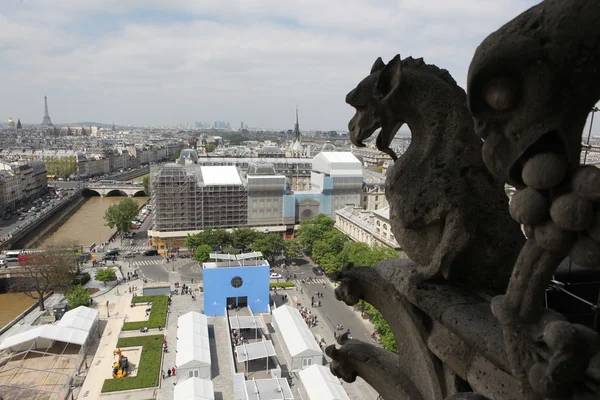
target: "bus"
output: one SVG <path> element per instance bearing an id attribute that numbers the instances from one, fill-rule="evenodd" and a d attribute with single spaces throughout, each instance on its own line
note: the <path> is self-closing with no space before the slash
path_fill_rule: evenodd
<path id="1" fill-rule="evenodd" d="M 7 250 L 5 254 L 7 262 L 8 261 L 18 261 L 19 253 L 20 255 L 21 250 L 9 250 L 8 252 Z"/>
<path id="2" fill-rule="evenodd" d="M 58 177 L 54 174 L 47 174 L 47 179 L 51 179 L 53 180 L 57 178 Z"/>
<path id="3" fill-rule="evenodd" d="M 38 254 L 43 253 L 43 251 L 41 250 L 23 250 L 19 253 L 18 257 L 19 265 L 26 265 L 28 261 L 29 260 L 33 257 Z"/>

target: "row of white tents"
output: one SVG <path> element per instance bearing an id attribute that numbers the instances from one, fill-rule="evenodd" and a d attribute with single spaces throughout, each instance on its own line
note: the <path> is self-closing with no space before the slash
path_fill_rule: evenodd
<path id="1" fill-rule="evenodd" d="M 206 315 L 192 311 L 178 317 L 177 328 L 177 346 L 176 363 L 178 379 L 177 383 L 174 389 L 174 399 L 179 400 L 214 400 L 214 391 L 212 382 L 210 345 L 208 327 L 208 323 Z"/>

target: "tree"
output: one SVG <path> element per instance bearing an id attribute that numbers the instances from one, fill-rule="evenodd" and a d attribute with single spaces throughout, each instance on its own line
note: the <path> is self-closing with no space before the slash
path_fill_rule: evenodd
<path id="1" fill-rule="evenodd" d="M 179 149 L 175 151 L 174 154 L 174 160 L 175 160 L 179 159 L 181 152 L 181 150 Z"/>
<path id="2" fill-rule="evenodd" d="M 302 246 L 304 253 L 310 256 L 312 255 L 313 247 L 316 242 L 322 239 L 324 234 L 332 229 L 335 223 L 335 221 L 329 217 L 323 214 L 321 214 L 311 221 L 302 221 L 299 226 L 297 236 Z"/>
<path id="3" fill-rule="evenodd" d="M 142 178 L 142 182 L 146 195 L 150 196 L 151 195 L 150 191 L 149 178 L 149 176 L 147 175 Z"/>
<path id="4" fill-rule="evenodd" d="M 217 229 L 207 228 L 200 232 L 194 235 L 188 235 L 184 241 L 185 246 L 191 250 L 195 250 L 198 246 L 203 245 L 208 245 L 212 248 L 219 246 L 223 246 L 230 245 L 232 241 L 231 234 L 224 229 Z"/>
<path id="5" fill-rule="evenodd" d="M 85 290 L 81 285 L 77 285 L 66 293 L 65 296 L 67 300 L 69 309 L 73 309 L 80 306 L 89 306 L 90 299 L 91 297 L 89 292 L 86 288 Z"/>
<path id="6" fill-rule="evenodd" d="M 285 241 L 280 235 L 276 234 L 267 234 L 263 236 L 258 238 L 252 245 L 252 250 L 262 252 L 263 256 L 269 260 L 272 264 L 274 261 L 274 257 L 285 249 Z"/>
<path id="7" fill-rule="evenodd" d="M 95 279 L 98 281 L 102 282 L 106 285 L 107 282 L 111 282 L 117 280 L 116 274 L 114 269 L 112 268 L 103 268 L 96 270 Z"/>
<path id="8" fill-rule="evenodd" d="M 302 247 L 298 240 L 294 239 L 293 239 L 285 241 L 284 255 L 286 259 L 288 259 L 297 258 L 302 256 Z"/>
<path id="9" fill-rule="evenodd" d="M 124 233 L 130 231 L 131 227 L 131 222 L 137 215 L 139 211 L 139 207 L 136 201 L 130 198 L 126 198 L 117 204 L 110 205 L 104 214 L 105 225 L 111 228 L 116 228 L 119 232 Z"/>
<path id="10" fill-rule="evenodd" d="M 206 244 L 204 244 L 197 247 L 194 252 L 194 258 L 199 262 L 205 262 L 209 260 L 209 256 L 211 252 L 212 253 L 213 249 L 212 247 Z"/>
<path id="11" fill-rule="evenodd" d="M 33 299 L 37 300 L 40 311 L 45 311 L 44 301 L 44 297 L 53 290 L 58 291 L 64 291 L 68 290 L 73 280 L 77 266 L 75 252 L 60 245 L 48 245 L 41 252 L 33 254 L 22 263 L 24 279 L 18 281 L 18 283 L 12 286 L 10 290 L 22 292 Z"/>
<path id="12" fill-rule="evenodd" d="M 233 246 L 243 251 L 250 248 L 252 244 L 261 234 L 252 228 L 245 228 L 237 228 L 232 231 L 230 235 Z"/>
<path id="13" fill-rule="evenodd" d="M 215 151 L 217 146 L 211 143 L 207 143 L 209 144 L 206 144 L 205 149 L 206 153 L 210 153 Z"/>
<path id="14" fill-rule="evenodd" d="M 348 236 L 339 231 L 335 229 L 331 229 L 330 231 L 324 233 L 322 239 L 314 243 L 312 257 L 315 262 L 320 263 L 322 258 L 329 254 L 337 255 L 343 250 L 345 245 L 349 240 Z"/>

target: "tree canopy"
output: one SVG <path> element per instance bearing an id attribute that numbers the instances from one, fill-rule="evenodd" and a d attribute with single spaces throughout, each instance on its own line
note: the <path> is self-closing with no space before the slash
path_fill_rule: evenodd
<path id="1" fill-rule="evenodd" d="M 69 289 L 76 274 L 77 270 L 77 255 L 73 248 L 69 247 L 63 243 L 59 244 L 52 244 L 44 247 L 41 252 L 32 254 L 24 263 L 27 268 L 23 268 L 23 274 L 27 278 L 12 286 L 11 290 L 23 292 L 28 296 L 38 301 L 39 309 L 45 311 L 44 301 L 44 297 L 53 290 L 62 292 Z"/>
<path id="2" fill-rule="evenodd" d="M 105 225 L 112 229 L 116 227 L 119 232 L 124 233 L 130 231 L 132 221 L 137 215 L 139 211 L 139 207 L 137 202 L 130 198 L 126 198 L 115 204 L 109 206 L 104 215 Z"/>
<path id="3" fill-rule="evenodd" d="M 85 289 L 80 285 L 76 285 L 69 291 L 65 294 L 68 304 L 68 308 L 72 309 L 76 308 L 80 306 L 89 306 L 91 296 L 89 290 Z"/>
<path id="4" fill-rule="evenodd" d="M 209 260 L 209 254 L 213 252 L 213 248 L 211 246 L 204 244 L 203 244 L 199 246 L 194 250 L 194 257 L 197 261 L 201 262 L 205 262 Z"/>
<path id="5" fill-rule="evenodd" d="M 96 270 L 95 279 L 98 281 L 102 282 L 106 285 L 107 282 L 116 281 L 117 279 L 115 271 L 113 268 L 102 268 Z"/>
<path id="6" fill-rule="evenodd" d="M 256 239 L 252 245 L 252 250 L 262 252 L 263 256 L 273 263 L 276 255 L 282 253 L 286 245 L 284 239 L 278 234 L 263 234 L 263 236 Z"/>
<path id="7" fill-rule="evenodd" d="M 298 229 L 297 236 L 300 243 L 305 254 L 312 256 L 313 247 L 316 242 L 322 239 L 325 233 L 332 230 L 335 223 L 331 218 L 323 214 L 319 214 L 315 219 L 308 221 L 302 221 Z"/>
<path id="8" fill-rule="evenodd" d="M 259 237 L 260 233 L 255 230 L 251 228 L 247 228 L 243 227 L 234 229 L 231 233 L 232 245 L 237 248 L 243 251 L 250 249 L 255 240 Z"/>
<path id="9" fill-rule="evenodd" d="M 151 195 L 150 190 L 149 177 L 150 176 L 146 175 L 142 178 L 142 182 L 146 195 L 150 196 Z"/>
<path id="10" fill-rule="evenodd" d="M 206 144 L 205 149 L 206 153 L 210 153 L 215 151 L 217 146 L 211 143 L 207 143 L 209 144 Z"/>
<path id="11" fill-rule="evenodd" d="M 185 240 L 184 245 L 188 248 L 193 251 L 201 245 L 207 245 L 213 248 L 219 246 L 226 246 L 232 244 L 232 238 L 231 234 L 224 229 L 217 229 L 207 228 L 203 230 L 203 231 L 193 235 L 188 235 Z"/>

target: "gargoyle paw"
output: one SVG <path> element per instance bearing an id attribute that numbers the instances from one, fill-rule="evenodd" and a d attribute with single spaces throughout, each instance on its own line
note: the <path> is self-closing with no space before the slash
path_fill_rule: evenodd
<path id="1" fill-rule="evenodd" d="M 355 381 L 358 375 L 357 371 L 353 368 L 353 362 L 348 356 L 348 352 L 338 350 L 334 345 L 329 345 L 325 350 L 326 355 L 330 357 L 333 361 L 330 364 L 330 370 L 334 376 L 342 379 L 347 382 L 351 383 Z"/>
<path id="2" fill-rule="evenodd" d="M 363 296 L 363 290 L 361 282 L 356 273 L 353 264 L 347 264 L 339 271 L 334 272 L 330 275 L 331 279 L 341 282 L 340 283 L 334 292 L 336 299 L 345 303 L 350 306 L 356 305 Z"/>

